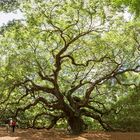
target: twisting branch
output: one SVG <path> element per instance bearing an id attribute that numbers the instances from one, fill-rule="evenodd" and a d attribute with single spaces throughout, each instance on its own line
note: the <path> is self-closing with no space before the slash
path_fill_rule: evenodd
<path id="1" fill-rule="evenodd" d="M 134 68 L 131 69 L 131 68 L 120 71 L 119 70 L 121 66 L 119 63 L 114 69 L 115 70 L 113 70 L 108 74 L 104 76 L 92 83 L 89 89 L 87 89 L 86 94 L 84 99 L 80 105 L 81 106 L 83 106 L 87 104 L 89 100 L 90 95 L 93 90 L 95 87 L 97 85 L 101 83 L 103 83 L 109 79 L 120 74 L 122 74 L 126 72 L 136 72 L 136 73 L 140 72 L 140 66 L 139 65 Z"/>
<path id="2" fill-rule="evenodd" d="M 38 74 L 42 80 L 44 80 L 48 81 L 52 83 L 54 83 L 54 79 L 49 77 L 48 75 L 42 75 L 44 74 L 40 71 L 39 70 Z"/>
<path id="3" fill-rule="evenodd" d="M 23 108 L 18 108 L 15 113 L 15 116 L 17 116 L 20 111 L 24 111 L 31 108 L 32 107 L 36 105 L 40 102 L 44 103 L 46 106 L 51 108 L 51 107 L 55 109 L 61 109 L 61 105 L 60 107 L 59 103 L 57 103 L 51 104 L 47 102 L 47 100 L 42 97 L 37 98 L 34 102 L 35 103 L 31 103 L 26 106 Z"/>
<path id="4" fill-rule="evenodd" d="M 91 94 L 94 89 L 95 89 L 96 85 L 98 85 L 98 84 L 107 80 L 111 78 L 119 68 L 120 66 L 120 64 L 118 64 L 110 73 L 102 77 L 95 81 L 90 83 L 90 87 L 86 90 L 85 98 L 80 102 L 82 103 L 79 103 L 79 107 L 80 105 L 81 107 L 87 105 L 89 101 L 90 97 Z"/>
<path id="5" fill-rule="evenodd" d="M 54 88 L 50 88 L 46 86 L 42 86 L 38 85 L 35 83 L 33 82 L 35 81 L 33 81 L 27 77 L 26 77 L 29 83 L 30 81 L 31 85 L 31 88 L 29 90 L 33 92 L 36 91 L 43 91 L 47 93 L 52 93 L 50 94 L 56 95 L 55 92 Z"/>
<path id="6" fill-rule="evenodd" d="M 108 110 L 105 106 L 104 103 L 94 100 L 93 100 L 89 102 L 93 102 L 95 104 L 96 103 L 99 107 L 103 106 L 102 107 L 105 112 L 108 112 Z"/>
<path id="7" fill-rule="evenodd" d="M 111 58 L 106 55 L 97 60 L 98 59 L 91 59 L 86 61 L 86 64 L 80 64 L 76 63 L 74 58 L 70 55 L 65 55 L 60 58 L 64 59 L 62 58 L 67 58 L 71 59 L 72 64 L 76 66 L 81 66 L 85 67 L 89 65 L 90 62 L 103 62 L 105 58 L 106 59 L 110 59 Z"/>
<path id="8" fill-rule="evenodd" d="M 77 10 L 77 21 L 76 19 L 75 23 L 73 23 L 67 26 L 63 31 L 63 32 L 67 30 L 73 26 L 76 26 L 78 24 L 79 20 L 79 10 Z"/>
<path id="9" fill-rule="evenodd" d="M 13 83 L 13 87 L 12 85 L 11 89 L 9 89 L 8 95 L 4 101 L 0 102 L 0 104 L 4 104 L 7 100 L 8 101 L 12 93 L 15 89 L 15 88 L 25 84 L 30 81 L 26 79 L 26 80 L 22 82 L 16 81 L 17 82 Z"/>
<path id="10" fill-rule="evenodd" d="M 43 112 L 38 114 L 34 117 L 33 121 L 32 128 L 40 128 L 40 127 L 36 127 L 36 120 L 40 117 L 44 115 L 47 116 L 51 117 L 52 119 L 50 124 L 47 128 L 47 129 L 51 129 L 55 124 L 56 126 L 57 121 L 62 118 L 64 118 L 64 114 L 59 114 L 61 115 L 56 116 L 50 113 L 46 112 Z M 45 128 L 44 126 L 43 128 Z M 41 127 L 41 128 L 42 128 L 43 127 Z"/>
<path id="11" fill-rule="evenodd" d="M 59 115 L 61 116 L 53 116 L 53 119 L 52 119 L 50 124 L 47 128 L 48 130 L 52 128 L 52 126 L 53 128 L 55 124 L 56 126 L 57 121 L 60 120 L 60 119 L 65 117 L 64 114 Z"/>
<path id="12" fill-rule="evenodd" d="M 104 129 L 108 131 L 109 130 L 114 130 L 114 128 L 113 128 L 108 124 L 106 123 L 108 122 L 103 121 L 100 115 L 95 114 L 84 109 L 81 110 L 81 111 L 83 115 L 88 116 L 86 117 L 90 117 L 98 121 Z"/>
<path id="13" fill-rule="evenodd" d="M 32 127 L 35 128 L 35 124 L 37 119 L 41 116 L 45 115 L 49 115 L 45 112 L 43 112 L 38 114 L 34 117 Z"/>
<path id="14" fill-rule="evenodd" d="M 134 83 L 122 83 L 121 80 L 119 80 L 115 75 L 114 77 L 116 80 L 118 84 L 125 86 L 133 86 L 137 87 L 138 86 Z"/>
<path id="15" fill-rule="evenodd" d="M 74 102 L 71 95 L 77 90 L 81 87 L 86 84 L 89 84 L 89 82 L 83 82 L 85 83 L 80 82 L 79 84 L 71 88 L 67 93 L 67 98 L 71 106 L 73 107 L 74 103 Z"/>
<path id="16" fill-rule="evenodd" d="M 5 107 L 4 112 L 7 108 L 7 106 L 12 105 L 18 105 L 23 98 L 29 95 L 29 93 L 27 87 L 25 87 L 26 89 L 26 94 L 25 94 L 18 99 L 18 101 L 14 102 L 9 102 L 11 103 L 8 102 Z"/>
<path id="17" fill-rule="evenodd" d="M 114 76 L 125 73 L 126 72 L 134 72 L 139 73 L 140 71 L 140 65 L 138 65 L 134 68 L 130 68 L 119 71 L 115 73 L 114 72 Z"/>
<path id="18" fill-rule="evenodd" d="M 8 95 L 5 100 L 0 102 L 0 104 L 4 104 L 5 102 L 9 100 L 11 94 L 14 90 L 16 86 L 13 86 L 8 93 Z"/>
<path id="19" fill-rule="evenodd" d="M 94 111 L 95 112 L 99 113 L 101 116 L 107 113 L 109 112 L 107 111 L 103 112 L 103 111 L 96 108 L 92 106 L 88 105 L 85 106 L 85 107 Z"/>

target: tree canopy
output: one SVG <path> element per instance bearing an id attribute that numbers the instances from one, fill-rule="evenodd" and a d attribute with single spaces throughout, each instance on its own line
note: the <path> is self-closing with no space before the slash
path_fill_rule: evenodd
<path id="1" fill-rule="evenodd" d="M 114 5 L 109 4 L 106 0 L 96 1 L 80 1 L 49 0 L 45 1 L 40 0 L 28 1 L 20 3 L 20 9 L 24 16 L 24 20 L 14 20 L 7 25 L 8 26 L 1 27 L 0 38 L 0 55 L 1 59 L 0 66 L 0 85 L 0 112 L 6 112 L 7 116 L 17 117 L 19 122 L 24 123 L 26 122 L 27 127 L 32 127 L 41 128 L 45 127 L 49 129 L 53 127 L 58 121 L 65 120 L 70 127 L 72 133 L 79 133 L 88 127 L 87 126 L 86 117 L 95 120 L 106 130 L 115 130 L 121 127 L 117 125 L 112 125 L 116 118 L 119 112 L 123 114 L 125 101 L 129 102 L 130 99 L 126 97 L 134 96 L 138 97 L 136 103 L 140 102 L 138 94 L 140 87 L 140 45 L 139 41 L 140 23 L 138 20 L 131 19 L 127 20 L 124 15 L 124 11 L 120 11 L 120 9 L 114 9 Z M 129 111 L 129 105 L 126 110 Z"/>
<path id="2" fill-rule="evenodd" d="M 115 6 L 112 8 L 120 8 L 124 9 L 126 7 L 133 13 L 137 16 L 139 17 L 140 11 L 140 5 L 139 0 L 113 0 L 111 1 L 109 0 L 104 1 L 109 4 L 107 5 Z M 20 8 L 20 5 L 24 2 L 28 2 L 27 0 L 21 1 L 23 0 L 1 0 L 0 3 L 0 10 L 7 12 L 12 11 L 18 8 Z M 37 2 L 41 2 L 45 1 L 46 3 L 46 0 L 34 0 Z M 73 0 L 72 2 L 76 2 L 77 1 Z M 80 1 L 77 2 L 83 2 L 82 0 Z M 97 2 L 96 0 L 95 2 Z M 102 1 L 101 2 L 102 4 Z"/>

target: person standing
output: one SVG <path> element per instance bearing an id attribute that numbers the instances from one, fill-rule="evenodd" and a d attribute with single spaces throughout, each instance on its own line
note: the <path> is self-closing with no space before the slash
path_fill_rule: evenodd
<path id="1" fill-rule="evenodd" d="M 12 122 L 12 132 L 15 132 L 16 122 L 14 119 Z"/>
<path id="2" fill-rule="evenodd" d="M 10 131 L 11 131 L 13 119 L 11 118 L 9 118 L 9 127 Z"/>
<path id="3" fill-rule="evenodd" d="M 6 119 L 5 122 L 6 130 L 8 134 L 9 131 L 9 119 Z"/>
<path id="4" fill-rule="evenodd" d="M 12 127 L 12 122 L 13 122 L 12 118 L 9 118 L 9 126 Z"/>

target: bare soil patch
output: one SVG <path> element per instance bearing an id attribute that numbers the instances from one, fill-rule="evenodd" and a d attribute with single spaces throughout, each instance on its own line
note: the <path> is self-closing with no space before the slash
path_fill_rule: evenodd
<path id="1" fill-rule="evenodd" d="M 132 133 L 126 132 L 128 133 L 114 132 L 97 132 L 89 131 L 91 132 L 86 132 L 78 136 L 73 136 L 66 134 L 67 133 L 63 131 L 49 130 L 49 131 L 45 129 L 40 130 L 32 129 L 16 129 L 16 131 L 15 133 L 11 132 L 7 133 L 5 128 L 3 127 L 1 127 L 0 130 L 0 140 L 140 140 L 140 133 Z"/>

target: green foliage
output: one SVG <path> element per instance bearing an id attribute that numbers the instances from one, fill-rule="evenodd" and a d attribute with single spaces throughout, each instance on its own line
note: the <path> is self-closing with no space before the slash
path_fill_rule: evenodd
<path id="1" fill-rule="evenodd" d="M 15 10 L 19 7 L 20 3 L 19 0 L 1 0 L 0 3 L 0 11 L 10 12 L 11 11 Z"/>
<path id="2" fill-rule="evenodd" d="M 135 14 L 138 18 L 140 14 L 140 1 L 138 0 L 113 0 L 113 4 L 116 4 L 114 5 L 120 7 L 127 6 L 131 12 L 135 13 Z"/>
<path id="3" fill-rule="evenodd" d="M 128 21 L 123 17 L 124 12 L 117 9 L 113 9 L 108 1 L 103 0 L 99 1 L 56 1 L 46 1 L 35 0 L 33 1 L 22 1 L 19 6 L 22 11 L 25 18 L 24 22 L 19 20 L 10 22 L 7 26 L 1 27 L 0 42 L 0 56 L 1 60 L 0 65 L 0 81 L 1 85 L 0 90 L 0 97 L 1 103 L 0 110 L 7 114 L 1 117 L 13 116 L 17 116 L 22 127 L 47 127 L 51 126 L 51 122 L 57 123 L 57 127 L 67 127 L 67 125 L 75 126 L 70 124 L 71 120 L 79 117 L 78 121 L 82 123 L 82 118 L 90 129 L 101 129 L 101 125 L 107 129 L 105 121 L 117 128 L 127 129 L 129 123 L 132 130 L 139 130 L 136 125 L 139 121 L 137 113 L 140 107 L 139 102 L 138 89 L 140 85 L 140 74 L 139 76 L 140 67 L 139 42 L 140 22 L 134 20 Z M 129 5 L 129 1 L 114 1 L 113 4 L 120 5 L 124 4 Z M 125 115 L 130 116 L 124 121 Z M 133 5 L 138 1 L 133 1 Z M 122 109 L 118 114 L 121 107 Z"/>
<path id="4" fill-rule="evenodd" d="M 140 131 L 140 121 L 139 117 L 140 115 L 139 111 L 140 107 L 139 103 L 140 101 L 140 97 L 137 91 L 133 92 L 135 93 L 130 92 L 129 95 L 126 96 L 122 98 L 117 102 L 113 108 L 116 108 L 117 110 L 117 112 L 112 112 L 112 113 L 108 119 L 108 122 L 112 124 L 114 127 L 127 131 Z"/>

